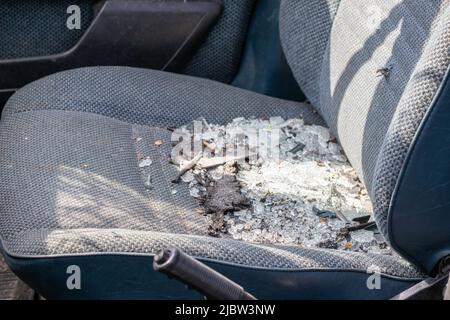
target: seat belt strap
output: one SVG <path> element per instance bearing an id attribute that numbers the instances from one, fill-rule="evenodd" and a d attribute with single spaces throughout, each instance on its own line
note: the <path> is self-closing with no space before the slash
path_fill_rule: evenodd
<path id="1" fill-rule="evenodd" d="M 450 279 L 449 275 L 450 271 L 450 257 L 445 257 L 440 264 L 439 271 L 437 276 L 433 278 L 428 278 L 424 280 L 394 297 L 390 300 L 437 300 L 450 299 Z"/>
<path id="2" fill-rule="evenodd" d="M 450 275 L 449 277 L 445 291 L 444 296 L 444 300 L 450 300 Z"/>

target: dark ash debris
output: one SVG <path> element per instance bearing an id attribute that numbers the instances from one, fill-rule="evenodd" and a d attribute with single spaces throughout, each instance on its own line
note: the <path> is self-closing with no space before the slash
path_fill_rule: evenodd
<path id="1" fill-rule="evenodd" d="M 207 173 L 200 179 L 205 191 L 200 198 L 200 203 L 205 209 L 205 213 L 211 215 L 211 221 L 208 232 L 211 236 L 218 236 L 220 232 L 224 232 L 226 226 L 225 224 L 224 215 L 228 213 L 243 209 L 249 206 L 249 202 L 247 198 L 241 194 L 239 182 L 238 182 L 235 174 L 236 170 L 234 164 L 225 166 L 225 171 L 221 179 L 214 180 Z"/>

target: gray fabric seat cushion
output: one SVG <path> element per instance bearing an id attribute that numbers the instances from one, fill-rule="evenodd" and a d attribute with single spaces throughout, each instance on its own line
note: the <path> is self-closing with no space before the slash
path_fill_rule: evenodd
<path id="1" fill-rule="evenodd" d="M 291 269 L 365 270 L 376 264 L 385 275 L 409 278 L 420 278 L 423 274 L 399 257 L 337 251 L 304 249 L 297 246 L 266 246 L 206 236 L 205 219 L 194 211 L 198 204 L 188 193 L 186 184 L 175 185 L 170 182 L 178 170 L 167 162 L 171 147 L 169 126 L 179 126 L 203 115 L 209 122 L 224 123 L 238 116 L 263 116 L 304 117 L 308 122 L 322 123 L 321 119 L 307 105 L 270 98 L 206 80 L 148 70 L 117 67 L 101 67 L 80 69 L 56 74 L 26 86 L 11 98 L 4 111 L 0 129 L 0 199 L 0 234 L 4 248 L 11 256 L 34 257 L 107 253 L 152 254 L 165 247 L 176 246 L 195 256 L 251 267 Z M 139 159 L 148 156 L 154 161 L 151 167 L 141 170 L 138 166 Z M 153 178 L 154 188 L 149 190 L 144 184 L 149 173 Z M 158 138 L 165 142 L 160 147 L 153 144 Z"/>

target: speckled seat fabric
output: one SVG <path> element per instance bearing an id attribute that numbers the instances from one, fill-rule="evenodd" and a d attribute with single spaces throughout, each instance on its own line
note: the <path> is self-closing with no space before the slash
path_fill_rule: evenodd
<path id="1" fill-rule="evenodd" d="M 426 137 L 430 110 L 442 110 L 440 100 L 447 90 L 446 74 L 450 60 L 450 1 L 432 1 L 424 6 L 422 2 L 369 0 L 366 5 L 378 7 L 382 15 L 377 26 L 366 25 L 366 6 L 349 0 L 307 1 L 283 0 L 281 5 L 280 32 L 287 59 L 300 85 L 314 106 L 267 97 L 209 80 L 157 71 L 120 67 L 90 67 L 55 74 L 30 84 L 18 91 L 9 101 L 3 111 L 0 132 L 0 238 L 8 263 L 18 275 L 44 296 L 51 298 L 185 298 L 199 297 L 179 284 L 151 271 L 152 256 L 159 250 L 169 246 L 179 247 L 238 282 L 259 298 L 374 299 L 389 298 L 420 281 L 448 250 L 448 219 L 441 211 L 413 210 L 391 210 L 404 207 L 403 186 L 400 182 L 413 176 L 403 174 L 419 158 L 410 152 L 413 147 L 420 150 L 421 145 L 416 136 Z M 177 173 L 167 160 L 171 149 L 169 127 L 182 125 L 200 117 L 210 122 L 225 123 L 239 116 L 264 116 L 303 117 L 306 122 L 328 125 L 338 138 L 351 162 L 370 191 L 378 223 L 386 238 L 406 258 L 361 253 L 306 249 L 296 246 L 270 246 L 209 237 L 203 220 L 195 213 L 196 203 L 184 185 L 174 185 L 170 182 Z M 82 290 L 68 290 L 66 286 L 67 266 L 78 265 L 83 275 Z M 366 282 L 374 267 L 382 278 L 380 290 L 370 290 Z M 140 171 L 138 159 L 151 156 L 154 165 Z M 145 189 L 146 173 L 151 174 L 158 188 Z M 415 203 L 418 207 L 440 206 L 435 197 L 425 204 Z M 412 219 L 407 225 L 401 218 L 406 211 Z M 438 166 L 431 166 L 428 174 L 433 176 Z M 154 140 L 163 140 L 161 147 L 154 144 Z M 341 38 L 343 31 L 351 36 Z M 425 236 L 416 238 L 411 232 Z"/>
<path id="2" fill-rule="evenodd" d="M 61 0 L 57 1 L 45 0 L 26 0 L 22 1 L 4 0 L 0 4 L 0 11 L 3 17 L 0 23 L 0 27 L 3 31 L 0 35 L 0 59 L 12 59 L 60 54 L 69 50 L 74 47 L 89 27 L 95 16 L 92 5 L 97 0 Z M 249 22 L 256 0 L 221 0 L 223 5 L 220 18 L 212 29 L 208 37 L 199 47 L 194 55 L 182 70 L 184 74 L 211 79 L 226 83 L 231 82 L 238 69 Z M 66 23 L 66 10 L 69 5 L 77 5 L 81 11 L 81 28 L 72 30 L 63 27 Z"/>

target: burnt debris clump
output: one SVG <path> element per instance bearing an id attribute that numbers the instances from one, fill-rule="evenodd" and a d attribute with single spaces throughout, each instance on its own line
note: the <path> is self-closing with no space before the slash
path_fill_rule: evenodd
<path id="1" fill-rule="evenodd" d="M 205 209 L 205 213 L 211 215 L 211 221 L 208 232 L 211 236 L 217 236 L 224 231 L 226 226 L 224 216 L 225 214 L 234 212 L 240 210 L 249 206 L 249 201 L 240 191 L 240 185 L 235 174 L 235 163 L 225 166 L 225 171 L 222 178 L 215 180 L 208 175 L 206 175 L 206 183 L 203 179 L 202 184 L 205 189 L 205 191 L 199 200 Z"/>

